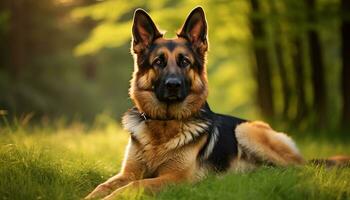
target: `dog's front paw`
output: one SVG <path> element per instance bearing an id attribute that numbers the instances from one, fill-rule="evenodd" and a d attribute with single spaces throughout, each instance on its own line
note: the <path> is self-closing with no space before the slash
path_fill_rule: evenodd
<path id="1" fill-rule="evenodd" d="M 85 199 L 99 199 L 104 197 L 110 194 L 112 191 L 111 187 L 107 184 L 103 183 L 103 184 L 98 185 L 91 193 L 84 198 Z"/>

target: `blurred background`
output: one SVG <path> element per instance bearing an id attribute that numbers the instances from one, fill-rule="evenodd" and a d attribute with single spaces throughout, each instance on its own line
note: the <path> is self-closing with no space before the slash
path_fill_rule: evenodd
<path id="1" fill-rule="evenodd" d="M 155 0 L 151 1 L 131 0 L 0 0 L 0 114 L 5 121 L 19 119 L 33 123 L 45 123 L 59 119 L 70 121 L 78 120 L 88 123 L 94 121 L 99 114 L 104 113 L 117 120 L 132 105 L 128 95 L 128 88 L 133 66 L 130 50 L 132 14 L 135 9 L 140 7 L 147 10 L 161 30 L 167 30 L 165 37 L 174 37 L 188 14 L 195 6 L 200 5 L 205 9 L 209 26 L 209 44 L 208 69 L 210 88 L 209 102 L 215 111 L 249 119 L 264 119 L 280 127 L 299 131 L 312 130 L 345 133 L 350 127 L 350 0 L 236 0 L 187 1 Z"/>

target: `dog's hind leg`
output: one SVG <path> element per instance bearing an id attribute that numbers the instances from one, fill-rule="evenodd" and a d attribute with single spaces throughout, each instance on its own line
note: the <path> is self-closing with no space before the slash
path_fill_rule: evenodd
<path id="1" fill-rule="evenodd" d="M 238 144 L 240 149 L 243 153 L 249 157 L 254 159 L 259 162 L 266 163 L 278 166 L 295 165 L 304 163 L 304 160 L 300 154 L 293 140 L 285 134 L 274 131 L 268 124 L 257 121 L 252 122 L 248 122 L 240 124 L 236 127 L 235 132 Z"/>

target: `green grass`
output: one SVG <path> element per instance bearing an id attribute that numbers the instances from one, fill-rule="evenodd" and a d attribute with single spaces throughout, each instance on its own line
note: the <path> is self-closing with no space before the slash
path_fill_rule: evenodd
<path id="1" fill-rule="evenodd" d="M 87 130 L 80 124 L 75 124 L 68 126 L 61 126 L 54 128 L 50 126 L 32 127 L 0 127 L 0 199 L 80 199 L 100 183 L 117 172 L 119 168 L 128 134 L 122 130 L 116 123 L 107 120 L 107 122 L 93 127 Z M 305 166 L 290 168 L 273 168 L 265 167 L 252 172 L 241 174 L 232 173 L 218 176 L 211 176 L 199 183 L 192 185 L 186 184 L 168 187 L 154 198 L 161 199 L 350 199 L 350 169 L 328 169 Z M 306 138 L 308 139 L 298 139 L 299 145 L 306 158 L 325 157 L 341 153 L 350 155 L 350 149 L 346 141 L 329 141 L 321 139 Z M 140 195 L 133 195 L 134 199 L 152 198 Z"/>

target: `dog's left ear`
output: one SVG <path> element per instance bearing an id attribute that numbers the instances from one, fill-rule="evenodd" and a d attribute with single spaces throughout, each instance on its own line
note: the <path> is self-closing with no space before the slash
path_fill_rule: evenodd
<path id="1" fill-rule="evenodd" d="M 199 51 L 203 53 L 207 50 L 208 46 L 207 39 L 207 24 L 204 11 L 201 7 L 198 7 L 193 10 L 192 11 L 187 18 L 181 30 L 178 34 L 178 37 L 181 37 L 186 39 L 192 43 Z"/>

